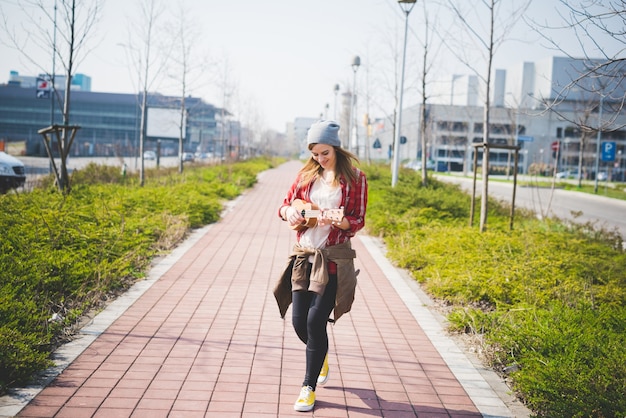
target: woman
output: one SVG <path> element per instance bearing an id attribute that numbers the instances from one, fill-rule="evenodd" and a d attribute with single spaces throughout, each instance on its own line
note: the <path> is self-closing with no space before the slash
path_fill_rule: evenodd
<path id="1" fill-rule="evenodd" d="M 307 142 L 311 156 L 299 172 L 279 209 L 279 217 L 297 231 L 297 240 L 285 270 L 274 289 L 274 293 L 283 319 L 289 305 L 293 303 L 292 322 L 297 335 L 306 346 L 306 371 L 300 394 L 294 406 L 296 411 L 309 411 L 314 408 L 316 384 L 325 384 L 329 376 L 328 363 L 328 337 L 326 325 L 334 309 L 334 322 L 351 309 L 356 285 L 356 274 L 354 268 L 355 253 L 351 246 L 351 237 L 364 226 L 368 193 L 366 175 L 352 164 L 359 161 L 356 156 L 342 148 L 338 135 L 339 125 L 333 121 L 318 121 L 311 126 L 307 134 Z M 301 200 L 319 211 L 302 211 Z M 309 216 L 317 221 L 312 223 Z"/>

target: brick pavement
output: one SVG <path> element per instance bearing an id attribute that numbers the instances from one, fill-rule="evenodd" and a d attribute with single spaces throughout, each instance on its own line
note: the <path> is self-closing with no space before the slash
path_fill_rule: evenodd
<path id="1" fill-rule="evenodd" d="M 296 236 L 276 216 L 277 207 L 300 165 L 294 161 L 260 174 L 259 183 L 235 202 L 219 222 L 204 229 L 155 267 L 149 278 L 127 294 L 126 301 L 114 305 L 82 332 L 87 339 L 76 358 L 66 359 L 68 366 L 32 398 L 26 395 L 18 409 L 18 417 L 223 417 L 420 417 L 446 417 L 515 416 L 484 377 L 447 336 L 414 289 L 385 259 L 383 251 L 374 239 L 361 234 L 352 241 L 357 253 L 356 265 L 361 271 L 353 311 L 329 327 L 331 380 L 324 386 L 318 387 L 316 408 L 310 414 L 292 411 L 304 373 L 304 347 L 294 334 L 289 318 L 282 320 L 271 292 Z"/>

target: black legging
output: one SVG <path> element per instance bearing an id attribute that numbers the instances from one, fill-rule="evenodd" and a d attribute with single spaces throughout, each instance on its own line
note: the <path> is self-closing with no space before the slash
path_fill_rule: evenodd
<path id="1" fill-rule="evenodd" d="M 337 288 L 337 274 L 330 274 L 328 283 L 322 296 L 310 291 L 295 291 L 292 295 L 293 308 L 292 315 L 292 322 L 297 335 L 306 345 L 306 371 L 303 386 L 310 386 L 315 390 L 318 377 L 328 350 L 327 322 L 334 307 Z M 310 274 L 310 268 L 307 273 Z"/>

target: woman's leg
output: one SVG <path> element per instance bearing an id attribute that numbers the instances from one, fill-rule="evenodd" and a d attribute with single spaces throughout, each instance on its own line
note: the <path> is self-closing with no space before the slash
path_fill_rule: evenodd
<path id="1" fill-rule="evenodd" d="M 330 274 L 328 283 L 322 296 L 306 291 L 293 292 L 293 305 L 292 320 L 294 328 L 298 336 L 306 345 L 306 371 L 303 386 L 310 386 L 315 390 L 318 377 L 328 350 L 327 321 L 334 307 L 337 288 L 337 274 Z"/>
<path id="2" fill-rule="evenodd" d="M 301 291 L 296 291 L 292 293 L 292 324 L 297 335 L 302 342 L 306 344 L 308 339 L 307 324 L 308 313 L 314 293 L 303 290 Z"/>

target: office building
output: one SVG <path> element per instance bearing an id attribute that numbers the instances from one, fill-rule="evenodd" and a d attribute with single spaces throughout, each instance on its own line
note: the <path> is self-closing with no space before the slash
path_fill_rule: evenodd
<path id="1" fill-rule="evenodd" d="M 72 89 L 69 124 L 80 126 L 69 155 L 79 156 L 133 156 L 138 154 L 142 94 L 126 94 L 90 92 L 90 79 L 86 76 L 74 78 L 80 87 Z M 63 123 L 62 113 L 57 101 L 52 100 L 51 94 L 43 94 L 37 85 L 37 77 L 23 77 L 12 71 L 9 83 L 0 86 L 0 140 L 7 142 L 25 141 L 26 155 L 47 156 L 42 137 L 38 131 L 51 125 Z M 184 150 L 190 152 L 210 152 L 219 155 L 228 152 L 235 152 L 240 146 L 240 125 L 235 121 L 230 120 L 230 114 L 198 98 L 186 97 L 185 102 L 185 115 L 182 129 Z M 148 93 L 147 101 L 148 109 L 146 149 L 154 149 L 159 141 L 163 155 L 174 155 L 178 153 L 178 139 L 181 131 L 180 126 L 181 97 L 166 96 L 155 93 Z"/>
<path id="2" fill-rule="evenodd" d="M 603 61 L 552 57 L 535 63 L 525 62 L 506 70 L 496 70 L 491 96 L 489 143 L 494 146 L 490 150 L 490 168 L 496 172 L 503 172 L 512 165 L 512 151 L 496 147 L 519 145 L 519 171 L 523 173 L 548 173 L 556 166 L 558 170 L 578 167 L 580 160 L 587 178 L 593 178 L 596 159 L 602 157 L 598 151 L 598 144 L 614 147 L 614 160 L 600 161 L 600 171 L 623 172 L 626 167 L 626 114 L 620 105 L 626 94 L 626 86 L 608 73 L 603 76 L 592 76 L 591 70 Z M 476 76 L 455 75 L 433 83 L 433 97 L 426 106 L 426 151 L 428 158 L 446 166 L 449 170 L 469 172 L 472 168 L 474 150 L 482 154 L 482 147 L 475 148 L 472 144 L 483 143 L 484 92 L 479 89 Z M 402 135 L 408 139 L 399 149 L 401 161 L 421 159 L 420 120 L 420 104 L 403 109 Z M 388 123 L 372 132 L 382 148 L 371 150 L 371 155 L 383 159 L 392 158 L 381 150 L 386 150 L 393 144 L 393 125 Z M 603 111 L 600 136 L 598 132 L 600 107 Z M 617 64 L 612 68 L 625 72 L 626 64 Z M 575 84 L 571 82 L 581 76 L 585 76 Z M 482 165 L 482 156 L 478 157 L 478 165 Z"/>

